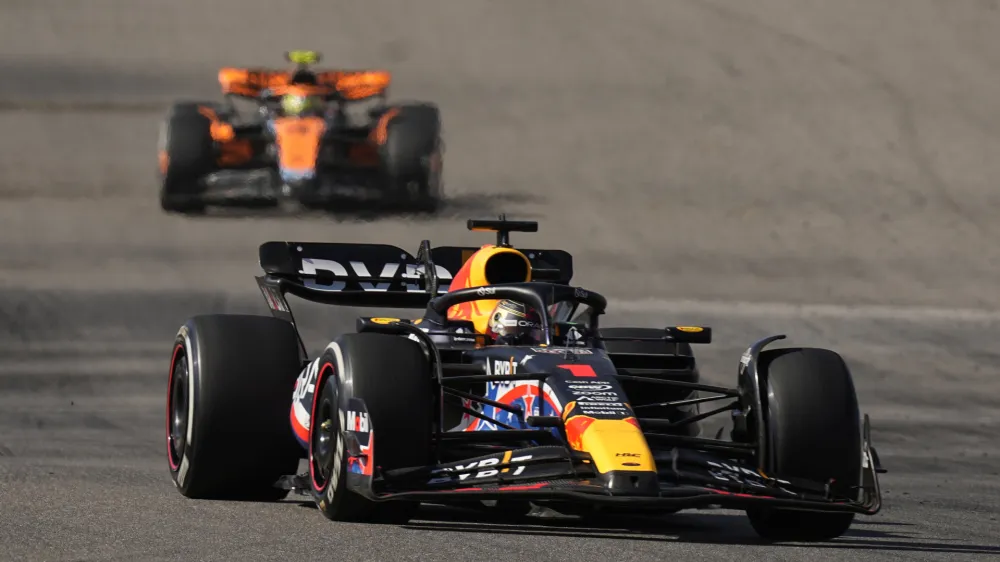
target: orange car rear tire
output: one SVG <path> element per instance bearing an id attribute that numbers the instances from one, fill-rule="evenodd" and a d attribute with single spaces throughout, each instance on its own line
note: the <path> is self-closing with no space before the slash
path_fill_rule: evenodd
<path id="1" fill-rule="evenodd" d="M 442 152 L 440 111 L 436 105 L 428 103 L 409 103 L 396 106 L 397 112 L 388 124 L 385 143 L 381 148 L 381 156 L 385 186 L 393 201 L 422 212 L 434 212 L 438 207 L 442 194 Z"/>
<path id="2" fill-rule="evenodd" d="M 202 196 L 201 178 L 215 170 L 214 144 L 210 131 L 211 120 L 199 111 L 200 107 L 210 105 L 190 102 L 182 102 L 174 105 L 161 126 L 160 139 L 160 200 L 162 209 L 169 212 L 188 213 L 198 213 L 204 211 L 205 205 Z"/>

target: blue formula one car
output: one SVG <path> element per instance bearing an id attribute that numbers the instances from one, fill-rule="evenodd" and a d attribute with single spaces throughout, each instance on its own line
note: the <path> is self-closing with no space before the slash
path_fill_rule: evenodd
<path id="1" fill-rule="evenodd" d="M 190 498 L 282 499 L 291 491 L 311 497 L 325 517 L 343 521 L 402 522 L 413 517 L 421 502 L 492 505 L 527 512 L 532 504 L 579 515 L 597 510 L 657 513 L 714 506 L 745 510 L 758 534 L 772 540 L 827 540 L 845 533 L 857 514 L 873 515 L 880 510 L 879 459 L 871 443 L 868 417 L 861 415 L 850 371 L 839 354 L 822 348 L 764 348 L 784 336 L 770 336 L 750 345 L 740 359 L 735 388 L 703 384 L 691 346 L 712 342 L 710 327 L 622 328 L 598 326 L 609 303 L 598 292 L 571 285 L 572 257 L 563 251 L 516 249 L 510 243 L 510 231 L 537 231 L 537 223 L 501 220 L 469 220 L 469 229 L 497 232 L 497 242 L 477 248 L 421 246 L 417 256 L 384 244 L 268 242 L 259 247 L 263 276 L 256 277 L 272 315 L 197 315 L 182 325 L 174 343 L 169 374 L 166 442 L 170 473 L 180 492 Z M 424 309 L 419 318 L 360 317 L 354 332 L 336 335 L 317 356 L 309 358 L 285 296 L 334 305 Z M 724 413 L 733 416 L 730 435 L 705 438 L 699 427 L 707 417 Z"/>

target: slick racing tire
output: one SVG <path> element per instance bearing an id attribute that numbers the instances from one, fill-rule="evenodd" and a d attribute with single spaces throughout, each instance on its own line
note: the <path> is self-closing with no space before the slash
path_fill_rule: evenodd
<path id="1" fill-rule="evenodd" d="M 347 487 L 348 459 L 347 433 L 342 425 L 349 400 L 360 399 L 368 410 L 372 439 L 367 462 L 373 464 L 372 476 L 378 476 L 378 471 L 429 465 L 430 461 L 431 439 L 434 408 L 430 362 L 417 342 L 394 335 L 359 333 L 342 335 L 327 348 L 320 361 L 316 392 L 310 418 L 309 439 L 309 469 L 312 494 L 321 512 L 330 520 L 402 524 L 409 520 L 419 508 L 419 504 L 405 501 L 373 502 Z"/>
<path id="2" fill-rule="evenodd" d="M 169 212 L 188 213 L 199 213 L 205 209 L 200 181 L 204 176 L 215 170 L 214 142 L 210 133 L 211 120 L 198 111 L 200 106 L 209 107 L 213 105 L 186 102 L 173 105 L 161 126 L 158 150 L 160 157 L 160 200 L 162 209 Z"/>
<path id="3" fill-rule="evenodd" d="M 769 474 L 779 478 L 801 478 L 824 483 L 833 480 L 832 490 L 837 496 L 856 498 L 862 472 L 862 436 L 859 406 L 851 374 L 842 357 L 833 351 L 814 348 L 790 348 L 764 351 L 760 356 L 758 371 L 765 387 L 764 405 Z M 854 519 L 854 513 L 828 513 L 759 507 L 747 511 L 752 526 L 762 538 L 777 541 L 821 541 L 833 539 L 847 531 Z"/>
<path id="4" fill-rule="evenodd" d="M 691 375 L 680 380 L 684 382 L 699 382 L 700 378 L 691 345 L 687 343 L 674 344 L 665 342 L 639 341 L 605 341 L 604 345 L 608 353 L 613 354 L 617 353 L 642 355 L 643 354 L 664 356 L 660 362 L 649 364 L 615 364 L 620 368 L 692 368 Z M 621 380 L 619 383 L 633 407 L 649 404 L 655 404 L 695 397 L 697 392 L 677 389 L 661 384 L 638 381 Z M 651 417 L 667 419 L 676 419 L 693 416 L 699 413 L 698 403 L 686 406 L 642 408 L 640 411 L 643 417 Z M 600 329 L 601 336 L 614 337 L 658 338 L 663 336 L 663 330 L 654 328 L 613 327 Z M 700 423 L 695 422 L 680 427 L 674 432 L 680 435 L 696 437 L 701 435 L 702 427 Z M 667 356 L 676 353 L 674 357 Z"/>
<path id="5" fill-rule="evenodd" d="M 442 195 L 443 149 L 441 139 L 441 121 L 439 109 L 435 104 L 403 104 L 388 110 L 394 113 L 387 124 L 385 141 L 381 148 L 381 160 L 386 191 L 394 203 L 403 205 L 419 212 L 433 212 L 438 209 Z"/>
<path id="6" fill-rule="evenodd" d="M 190 498 L 204 498 L 267 501 L 281 499 L 288 493 L 272 486 L 281 476 L 295 474 L 303 451 L 294 437 L 289 420 L 292 393 L 301 365 L 297 336 L 292 324 L 272 317 L 245 315 L 208 315 L 193 317 L 180 328 L 174 343 L 167 389 L 167 456 L 171 477 L 182 494 Z"/>

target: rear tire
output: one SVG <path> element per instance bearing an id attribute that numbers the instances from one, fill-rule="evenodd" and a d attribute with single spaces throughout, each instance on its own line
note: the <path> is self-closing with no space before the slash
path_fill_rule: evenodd
<path id="1" fill-rule="evenodd" d="M 861 482 L 862 452 L 860 410 L 850 371 L 841 356 L 832 351 L 814 348 L 792 348 L 763 351 L 760 356 L 759 369 L 765 390 L 764 406 L 769 458 L 767 464 L 772 475 L 781 478 L 801 478 L 825 483 L 832 478 L 834 494 L 855 499 Z M 833 539 L 847 531 L 854 519 L 854 513 L 827 513 L 759 507 L 747 510 L 750 522 L 759 535 L 766 539 L 778 541 L 821 541 Z"/>
<path id="2" fill-rule="evenodd" d="M 391 198 L 397 203 L 401 203 L 419 212 L 433 212 L 438 209 L 442 195 L 442 174 L 443 162 L 440 111 L 436 105 L 426 103 L 397 105 L 398 113 L 389 121 L 385 143 L 381 148 L 384 181 Z"/>
<path id="3" fill-rule="evenodd" d="M 271 317 L 244 315 L 209 315 L 194 317 L 182 326 L 175 340 L 167 391 L 167 456 L 171 477 L 182 494 L 190 498 L 277 500 L 288 494 L 272 485 L 283 475 L 295 474 L 302 450 L 294 438 L 289 422 L 291 396 L 301 364 L 297 337 L 292 324 Z"/>
<path id="4" fill-rule="evenodd" d="M 316 399 L 311 416 L 309 439 L 310 443 L 309 461 L 312 492 L 317 505 L 328 519 L 340 521 L 403 523 L 412 517 L 420 505 L 412 502 L 373 502 L 347 488 L 347 461 L 338 411 L 346 410 L 347 399 L 354 398 L 364 401 L 371 423 L 375 466 L 383 470 L 429 465 L 434 414 L 430 363 L 418 343 L 395 335 L 359 333 L 342 335 L 326 349 L 320 361 Z M 340 439 L 334 451 L 322 445 Z"/>
<path id="5" fill-rule="evenodd" d="M 216 169 L 213 141 L 210 130 L 211 120 L 199 111 L 199 107 L 212 107 L 212 104 L 204 103 L 183 102 L 173 105 L 161 126 L 159 145 L 160 159 L 160 200 L 162 209 L 169 212 L 188 213 L 197 213 L 206 209 L 202 197 L 203 189 L 199 182 L 203 177 Z"/>

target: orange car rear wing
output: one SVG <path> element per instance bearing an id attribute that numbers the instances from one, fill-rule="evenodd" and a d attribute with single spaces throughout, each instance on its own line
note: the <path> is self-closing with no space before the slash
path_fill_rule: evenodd
<path id="1" fill-rule="evenodd" d="M 259 96 L 262 90 L 287 84 L 291 75 L 287 72 L 226 67 L 221 69 L 218 74 L 218 79 L 223 93 L 242 96 L 254 97 Z"/>
<path id="2" fill-rule="evenodd" d="M 346 100 L 359 100 L 384 94 L 391 83 L 391 72 L 377 70 L 343 71 L 316 71 L 317 85 L 294 84 L 296 88 L 308 87 L 315 95 L 336 96 Z M 255 69 L 226 67 L 219 70 L 218 80 L 224 94 L 258 98 L 265 89 L 274 91 L 275 95 L 279 95 L 291 85 L 291 72 L 268 69 Z"/>
<path id="3" fill-rule="evenodd" d="M 349 100 L 359 100 L 380 95 L 386 91 L 391 83 L 391 73 L 384 71 L 355 71 L 351 72 L 342 72 L 334 79 L 334 86 L 342 98 Z"/>

